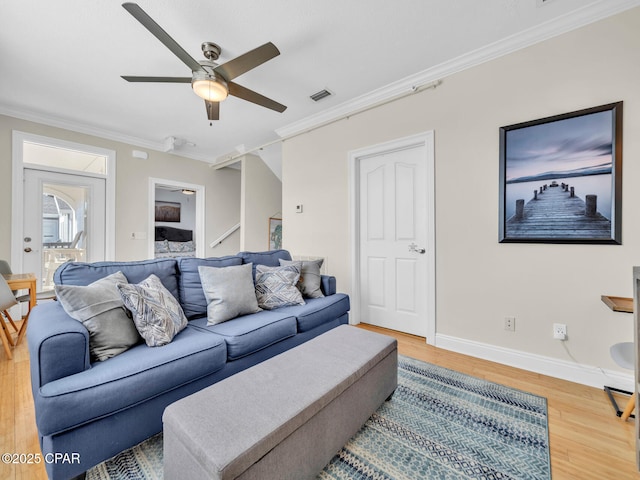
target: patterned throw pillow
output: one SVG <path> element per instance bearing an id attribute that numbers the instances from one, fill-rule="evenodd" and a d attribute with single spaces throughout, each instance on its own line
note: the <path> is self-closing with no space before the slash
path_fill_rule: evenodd
<path id="1" fill-rule="evenodd" d="M 280 259 L 279 261 L 281 266 L 294 264 L 300 264 L 301 273 L 297 285 L 304 298 L 317 298 L 324 297 L 321 288 L 321 277 L 320 270 L 324 261 L 323 259 L 308 261 L 292 261 Z"/>
<path id="2" fill-rule="evenodd" d="M 296 286 L 300 275 L 300 268 L 298 264 L 285 265 L 287 266 L 273 267 L 262 265 L 256 265 L 255 291 L 259 307 L 269 310 L 285 306 L 298 305 L 304 305 L 305 303 L 300 292 Z"/>
<path id="3" fill-rule="evenodd" d="M 156 253 L 168 253 L 169 251 L 169 247 L 167 239 L 160 241 L 155 241 L 154 244 L 154 249 Z"/>
<path id="4" fill-rule="evenodd" d="M 186 252 L 195 251 L 195 243 L 192 241 L 179 242 L 169 241 L 167 243 L 169 252 Z"/>
<path id="5" fill-rule="evenodd" d="M 56 284 L 55 289 L 57 298 L 69 316 L 81 322 L 89 332 L 89 347 L 92 361 L 103 361 L 123 352 L 140 341 L 140 336 L 135 326 L 127 314 L 117 287 L 118 284 L 126 283 L 127 279 L 123 273 L 119 271 L 85 286 Z"/>
<path id="6" fill-rule="evenodd" d="M 149 347 L 166 345 L 172 341 L 176 334 L 185 328 L 187 324 L 187 320 L 180 305 L 173 295 L 167 290 L 156 275 L 151 274 L 148 278 L 137 284 L 118 284 L 117 286 L 125 306 L 132 312 L 133 320 L 138 331 Z"/>

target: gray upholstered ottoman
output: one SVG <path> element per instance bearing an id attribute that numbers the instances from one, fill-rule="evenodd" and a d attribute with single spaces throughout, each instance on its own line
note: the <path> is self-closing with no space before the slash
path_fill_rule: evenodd
<path id="1" fill-rule="evenodd" d="M 164 479 L 238 479 L 273 480 L 314 478 L 349 439 L 358 431 L 368 418 L 395 390 L 397 383 L 397 342 L 393 338 L 345 325 L 334 329 L 301 345 L 172 404 L 164 411 Z"/>

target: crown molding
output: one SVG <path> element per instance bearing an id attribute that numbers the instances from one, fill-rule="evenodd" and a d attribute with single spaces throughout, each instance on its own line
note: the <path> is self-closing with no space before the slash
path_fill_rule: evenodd
<path id="1" fill-rule="evenodd" d="M 341 104 L 275 130 L 276 134 L 281 138 L 289 138 L 330 123 L 358 112 L 415 92 L 421 87 L 445 77 L 483 63 L 608 17 L 640 5 L 640 0 L 598 0 L 584 7 L 545 23 L 413 75 L 405 78 Z M 0 105 L 0 114 L 89 135 L 160 152 L 164 152 L 164 143 L 137 137 L 40 112 L 22 109 L 7 105 Z M 210 157 L 181 151 L 178 156 L 208 163 L 216 163 Z"/>
<path id="2" fill-rule="evenodd" d="M 288 138 L 302 134 L 358 112 L 412 93 L 423 86 L 437 81 L 443 78 L 541 42 L 622 12 L 640 5 L 640 0 L 599 0 L 586 6 L 540 25 L 526 30 L 410 76 L 303 119 L 280 128 L 275 131 L 282 138 Z"/>
<path id="3" fill-rule="evenodd" d="M 110 130 L 88 125 L 78 122 L 47 114 L 41 112 L 37 112 L 5 105 L 0 105 L 0 115 L 4 115 L 53 127 L 93 136 L 159 152 L 165 152 L 165 147 L 164 142 L 156 142 Z M 208 163 L 212 163 L 211 158 L 199 155 L 190 154 L 187 152 L 179 152 L 179 154 L 173 154 L 185 158 L 202 161 Z"/>

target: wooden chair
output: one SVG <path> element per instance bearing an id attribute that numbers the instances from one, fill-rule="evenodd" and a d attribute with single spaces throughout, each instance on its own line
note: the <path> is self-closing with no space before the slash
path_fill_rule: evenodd
<path id="1" fill-rule="evenodd" d="M 618 416 L 625 421 L 630 417 L 635 418 L 632 413 L 635 407 L 635 395 L 634 393 L 612 387 L 606 386 L 604 388 Z M 620 367 L 631 370 L 634 370 L 634 364 L 635 346 L 633 342 L 622 342 L 610 346 L 610 354 L 612 358 Z M 626 404 L 624 410 L 620 410 L 616 401 L 611 392 L 611 391 L 630 396 Z"/>
<path id="2" fill-rule="evenodd" d="M 8 312 L 8 309 L 19 303 L 8 285 L 5 279 L 0 275 L 0 326 L 2 331 L 0 333 L 0 339 L 8 359 L 12 359 L 11 346 L 15 346 L 10 332 L 9 331 L 9 326 L 4 322 L 5 316 L 17 332 L 18 330 Z"/>
<path id="3" fill-rule="evenodd" d="M 625 369 L 634 370 L 634 364 L 635 346 L 633 342 L 622 342 L 614 345 L 610 348 L 610 354 L 615 363 Z M 631 415 L 635 406 L 635 394 L 631 393 L 630 397 L 621 416 L 621 419 L 626 421 Z"/>
<path id="4" fill-rule="evenodd" d="M 36 297 L 38 301 L 47 300 L 56 300 L 56 295 L 54 290 L 47 290 L 45 291 L 41 291 L 36 293 Z M 0 259 L 0 274 L 13 274 L 12 270 L 8 262 L 5 260 Z M 13 292 L 17 299 L 18 303 L 29 302 L 31 297 L 27 294 L 18 296 L 16 291 Z M 12 317 L 8 317 L 12 325 L 15 326 L 15 324 L 11 318 Z"/>

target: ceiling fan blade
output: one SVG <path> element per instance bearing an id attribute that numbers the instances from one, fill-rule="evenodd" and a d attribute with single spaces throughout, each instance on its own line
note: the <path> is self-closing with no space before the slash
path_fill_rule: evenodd
<path id="1" fill-rule="evenodd" d="M 213 102 L 205 100 L 205 102 L 207 113 L 208 120 L 219 120 L 219 102 Z"/>
<path id="2" fill-rule="evenodd" d="M 137 4 L 128 2 L 121 4 L 125 9 L 170 50 L 184 63 L 193 71 L 199 71 L 203 69 L 199 63 L 192 57 L 161 27 Z"/>
<path id="3" fill-rule="evenodd" d="M 254 91 L 233 82 L 228 82 L 229 94 L 242 99 L 267 108 L 277 111 L 281 113 L 285 111 L 287 107 Z"/>
<path id="4" fill-rule="evenodd" d="M 281 53 L 273 43 L 269 42 L 216 67 L 215 72 L 220 74 L 228 81 L 233 79 L 275 57 Z"/>
<path id="5" fill-rule="evenodd" d="M 192 77 L 155 77 L 147 76 L 122 76 L 120 77 L 129 82 L 148 82 L 171 83 L 192 83 Z"/>

